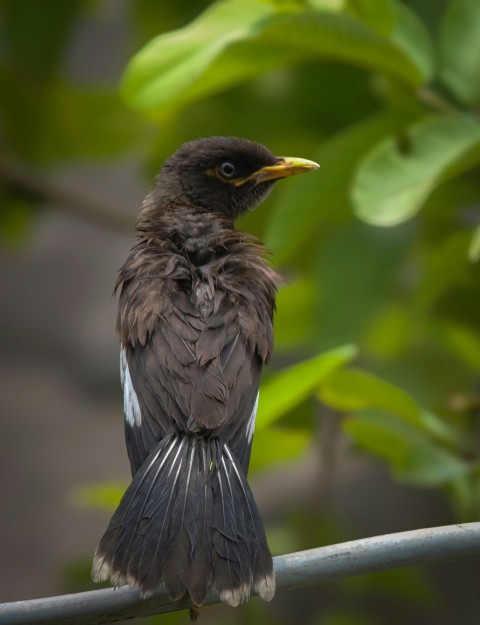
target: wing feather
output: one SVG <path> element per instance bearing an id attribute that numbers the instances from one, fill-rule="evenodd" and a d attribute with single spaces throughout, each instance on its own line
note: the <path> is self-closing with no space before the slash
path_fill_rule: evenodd
<path id="1" fill-rule="evenodd" d="M 129 411 L 125 410 L 128 449 L 133 472 L 136 472 L 161 439 L 167 434 L 177 431 L 195 432 L 207 429 L 222 438 L 230 447 L 245 471 L 248 467 L 252 438 L 252 413 L 257 397 L 263 360 L 260 355 L 255 332 L 261 324 L 254 310 L 245 310 L 241 301 L 233 303 L 227 293 L 217 295 L 212 313 L 208 316 L 198 311 L 185 293 L 181 292 L 170 299 L 168 315 L 160 314 L 157 321 L 144 345 L 139 342 L 122 349 L 124 389 L 129 388 Z"/>

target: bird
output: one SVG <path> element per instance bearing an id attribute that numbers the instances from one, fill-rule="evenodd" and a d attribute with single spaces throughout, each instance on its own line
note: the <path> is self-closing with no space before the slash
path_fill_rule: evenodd
<path id="1" fill-rule="evenodd" d="M 217 136 L 186 142 L 164 162 L 153 190 L 145 198 L 137 220 L 134 244 L 118 275 L 115 291 L 119 296 L 116 328 L 120 341 L 120 370 L 123 389 L 125 438 L 133 478 L 99 543 L 93 559 L 92 578 L 97 582 L 109 580 L 115 586 L 127 585 L 139 589 L 141 597 L 149 597 L 163 584 L 173 602 L 187 595 L 195 613 L 213 592 L 230 607 L 247 601 L 252 590 L 268 602 L 275 593 L 275 572 L 260 513 L 247 480 L 258 402 L 262 366 L 270 361 L 273 347 L 273 320 L 279 274 L 270 266 L 267 251 L 258 239 L 235 228 L 236 219 L 259 205 L 279 179 L 317 169 L 319 164 L 306 159 L 274 156 L 263 144 L 245 139 Z"/>

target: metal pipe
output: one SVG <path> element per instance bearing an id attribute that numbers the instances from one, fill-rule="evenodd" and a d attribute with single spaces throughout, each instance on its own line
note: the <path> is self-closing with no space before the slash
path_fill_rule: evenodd
<path id="1" fill-rule="evenodd" d="M 278 591 L 313 585 L 323 581 L 420 564 L 480 558 L 480 523 L 463 524 L 416 530 L 362 539 L 295 553 L 274 558 Z M 175 603 L 170 602 L 164 588 L 160 588 L 152 598 L 141 599 L 137 590 L 123 587 L 116 589 L 111 588 L 60 596 L 0 604 L 0 624 L 5 625 L 99 625 L 125 619 L 186 609 L 190 607 L 189 601 L 184 599 Z M 213 594 L 206 603 L 218 603 L 218 597 Z"/>

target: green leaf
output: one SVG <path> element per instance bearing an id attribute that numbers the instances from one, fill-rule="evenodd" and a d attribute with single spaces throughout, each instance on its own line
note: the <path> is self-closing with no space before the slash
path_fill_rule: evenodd
<path id="1" fill-rule="evenodd" d="M 413 57 L 394 42 L 384 38 L 360 22 L 345 15 L 335 13 L 318 11 L 307 11 L 288 15 L 279 15 L 267 21 L 262 31 L 262 37 L 269 42 L 283 43 L 297 50 L 304 50 L 314 57 L 332 58 L 385 74 L 413 86 L 419 85 L 429 79 L 430 71 L 425 72 L 423 67 L 419 65 Z"/>
<path id="2" fill-rule="evenodd" d="M 380 34 L 388 36 L 392 31 L 395 25 L 395 10 L 393 0 L 347 0 L 347 8 L 349 12 Z"/>
<path id="3" fill-rule="evenodd" d="M 436 443 L 407 422 L 401 421 L 393 415 L 373 413 L 367 413 L 346 419 L 341 425 L 360 446 L 389 463 L 395 477 L 401 481 L 419 486 L 435 487 L 442 486 L 470 473 L 472 467 L 453 452 Z"/>
<path id="4" fill-rule="evenodd" d="M 257 430 L 268 425 L 282 416 L 295 406 L 308 397 L 318 385 L 337 369 L 351 361 L 357 353 L 355 346 L 351 345 L 346 345 L 321 354 L 315 357 L 288 368 L 275 375 L 262 385 L 260 395 L 259 410 L 257 420 Z"/>
<path id="5" fill-rule="evenodd" d="M 293 428 L 272 428 L 257 428 L 254 436 L 253 443 L 251 460 L 249 470 L 254 471 L 262 469 L 273 464 L 288 462 L 298 458 L 306 449 L 311 439 L 311 435 L 310 431 Z"/>
<path id="6" fill-rule="evenodd" d="M 266 244 L 268 248 L 275 250 L 275 260 L 280 263 L 286 262 L 291 256 L 316 230 L 324 218 L 347 203 L 351 179 L 361 158 L 386 135 L 391 135 L 405 126 L 413 118 L 390 112 L 382 112 L 356 124 L 328 140 L 311 157 L 321 165 L 321 169 L 310 176 L 294 179 L 286 185 L 275 206 L 266 234 Z"/>
<path id="7" fill-rule="evenodd" d="M 461 358 L 477 375 L 480 374 L 480 338 L 477 331 L 464 325 L 456 323 L 445 323 L 440 325 L 440 337 L 452 350 L 458 354 Z"/>
<path id="8" fill-rule="evenodd" d="M 350 12 L 374 30 L 396 44 L 415 64 L 420 70 L 426 83 L 434 74 L 434 49 L 429 33 L 417 15 L 401 2 L 397 0 L 348 0 L 347 7 Z"/>
<path id="9" fill-rule="evenodd" d="M 126 102 L 132 107 L 147 114 L 154 114 L 165 108 L 188 102 L 253 78 L 268 70 L 311 58 L 335 59 L 386 74 L 413 87 L 424 83 L 429 77 L 424 60 L 419 64 L 417 51 L 412 56 L 405 46 L 384 38 L 360 22 L 344 14 L 322 10 L 301 10 L 299 5 L 245 0 L 225 0 L 214 4 L 185 28 L 156 37 L 133 58 L 126 70 L 122 85 L 122 92 Z"/>
<path id="10" fill-rule="evenodd" d="M 321 400 L 336 410 L 343 412 L 354 412 L 366 409 L 376 409 L 389 412 L 398 416 L 403 420 L 418 429 L 420 433 L 425 432 L 446 444 L 454 446 L 458 444 L 458 436 L 440 419 L 431 413 L 422 410 L 411 396 L 403 390 L 392 384 L 360 369 L 350 368 L 349 369 L 337 371 L 320 386 L 318 393 Z"/>
<path id="11" fill-rule="evenodd" d="M 414 400 L 405 392 L 396 386 L 360 369 L 350 368 L 335 373 L 321 385 L 318 392 L 321 400 L 333 408 L 343 412 L 349 412 L 361 410 L 367 408 L 376 408 L 390 411 L 400 416 L 407 421 L 417 426 L 421 426 L 420 410 Z"/>
<path id="12" fill-rule="evenodd" d="M 401 480 L 415 485 L 431 487 L 438 487 L 468 474 L 471 470 L 470 465 L 449 451 L 439 446 L 427 441 L 421 441 L 412 445 L 403 456 L 395 469 L 395 475 Z"/>
<path id="13" fill-rule="evenodd" d="M 350 12 L 374 30 L 388 39 L 404 52 L 407 57 L 414 62 L 415 66 L 419 69 L 426 83 L 434 74 L 434 49 L 430 34 L 417 15 L 401 2 L 397 0 L 348 0 L 347 7 Z"/>
<path id="14" fill-rule="evenodd" d="M 360 165 L 355 178 L 352 193 L 352 199 L 357 215 L 366 222 L 380 226 L 391 226 L 401 223 L 416 214 L 432 191 L 441 183 L 453 175 L 472 167 L 480 161 L 480 124 L 468 117 L 446 115 L 426 118 L 410 127 L 400 146 L 395 138 L 385 139 L 368 154 Z"/>
<path id="15" fill-rule="evenodd" d="M 253 37 L 262 21 L 276 12 L 275 6 L 264 2 L 227 0 L 213 4 L 192 23 L 181 29 L 157 36 L 133 57 L 125 73 L 122 84 L 122 92 L 126 102 L 134 108 L 148 113 L 178 102 L 191 100 L 253 76 L 273 66 L 286 62 L 289 55 L 277 50 L 279 57 L 278 62 L 264 50 L 265 56 L 260 53 L 257 59 L 244 48 L 242 52 L 247 54 L 244 58 L 232 59 L 231 67 L 214 66 L 215 62 L 234 45 Z"/>
<path id="16" fill-rule="evenodd" d="M 116 509 L 128 485 L 122 482 L 105 482 L 99 484 L 78 486 L 72 493 L 72 499 L 75 505 L 79 507 L 90 508 L 104 508 L 110 510 Z"/>
<path id="17" fill-rule="evenodd" d="M 358 445 L 377 456 L 385 460 L 394 467 L 398 465 L 409 446 L 412 435 L 416 430 L 406 423 L 391 415 L 368 413 L 347 418 L 342 421 L 342 427 L 355 441 Z"/>
<path id="18" fill-rule="evenodd" d="M 390 37 L 391 41 L 397 45 L 414 63 L 419 70 L 424 79 L 424 82 L 428 82 L 433 76 L 435 70 L 434 61 L 434 46 L 428 31 L 418 16 L 400 1 L 396 0 L 392 2 L 395 16 L 395 27 Z"/>
<path id="19" fill-rule="evenodd" d="M 480 258 L 480 226 L 477 226 L 473 234 L 470 244 L 468 252 L 468 256 L 471 262 L 477 262 Z"/>
<path id="20" fill-rule="evenodd" d="M 450 0 L 449 4 L 440 26 L 439 37 L 440 74 L 444 82 L 461 101 L 469 105 L 474 105 L 480 103 L 480 2 L 476 0 Z"/>

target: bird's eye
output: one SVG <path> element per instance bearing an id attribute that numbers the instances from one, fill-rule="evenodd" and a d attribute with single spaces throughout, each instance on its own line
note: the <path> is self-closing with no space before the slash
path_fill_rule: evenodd
<path id="1" fill-rule="evenodd" d="M 231 178 L 235 176 L 237 172 L 237 168 L 236 167 L 233 163 L 226 161 L 221 163 L 218 169 L 219 172 L 222 177 L 230 179 Z"/>

